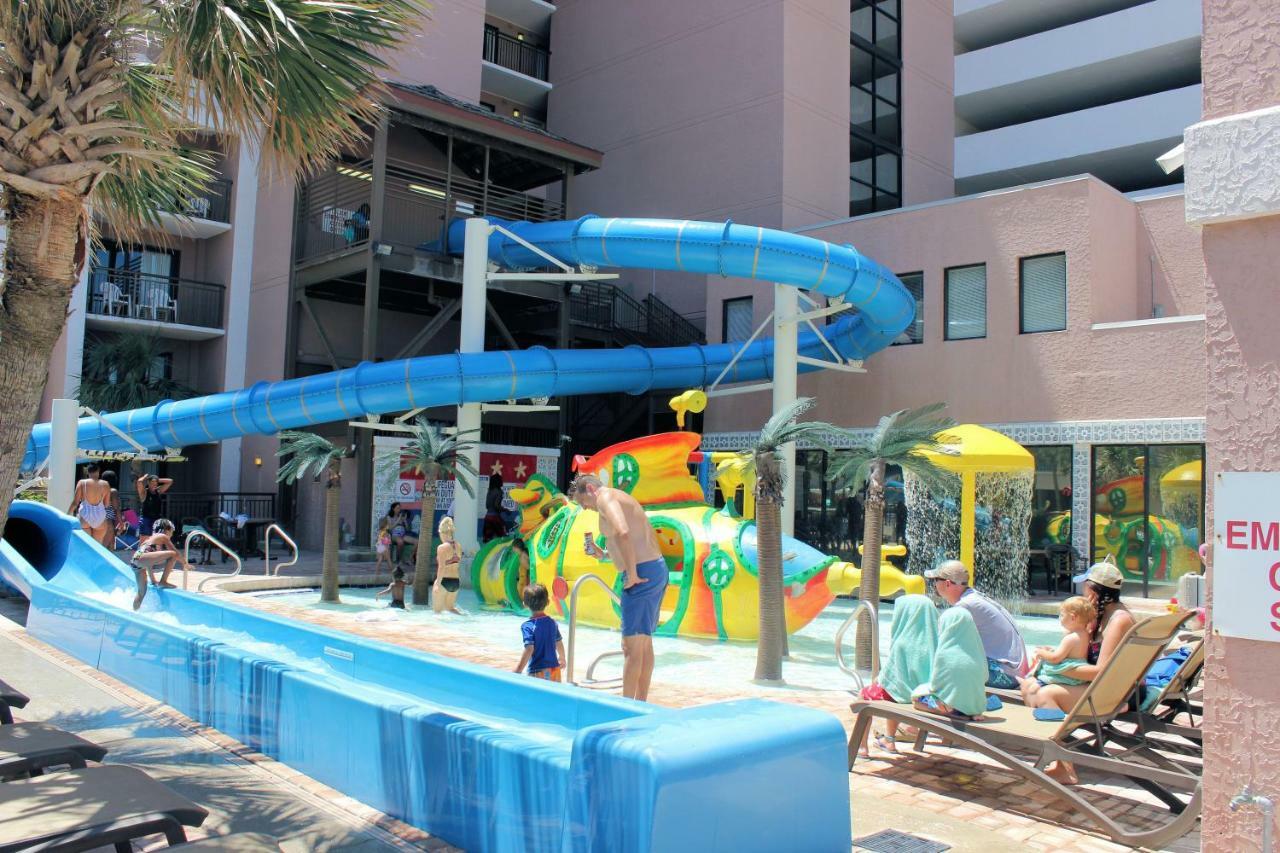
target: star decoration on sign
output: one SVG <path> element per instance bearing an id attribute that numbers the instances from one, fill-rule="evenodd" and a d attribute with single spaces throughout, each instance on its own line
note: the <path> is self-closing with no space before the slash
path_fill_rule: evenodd
<path id="1" fill-rule="evenodd" d="M 514 471 L 515 477 L 518 481 L 522 481 L 526 479 L 527 471 L 527 466 L 523 461 L 519 461 L 515 467 Z"/>
<path id="2" fill-rule="evenodd" d="M 492 464 L 490 470 L 490 475 L 502 475 L 503 471 L 503 466 L 501 460 L 495 460 Z"/>

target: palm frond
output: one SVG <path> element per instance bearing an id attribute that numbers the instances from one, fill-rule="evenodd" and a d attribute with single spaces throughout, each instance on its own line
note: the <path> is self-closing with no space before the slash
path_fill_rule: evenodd
<path id="1" fill-rule="evenodd" d="M 157 336 L 139 334 L 122 334 L 103 338 L 90 338 L 85 351 L 84 364 L 76 394 L 81 403 L 99 411 L 123 411 L 153 405 L 165 399 L 182 399 L 196 395 L 195 390 L 158 372 L 156 368 L 163 344 Z"/>
<path id="2" fill-rule="evenodd" d="M 328 439 L 314 433 L 289 430 L 280 433 L 280 447 L 276 455 L 285 461 L 280 465 L 277 475 L 277 481 L 291 483 L 311 475 L 317 478 L 337 460 L 347 456 L 347 448 L 336 445 Z"/>
<path id="3" fill-rule="evenodd" d="M 480 476 L 474 465 L 466 455 L 478 446 L 470 436 L 478 434 L 476 430 L 469 430 L 448 434 L 438 426 L 420 417 L 415 423 L 410 440 L 401 448 L 401 455 L 408 458 L 401 471 L 436 476 L 452 476 L 468 495 L 475 495 L 474 482 Z"/>
<path id="4" fill-rule="evenodd" d="M 368 125 L 380 115 L 380 74 L 388 68 L 386 58 L 404 39 L 427 8 L 416 0 L 190 0 L 180 3 L 158 3 L 154 6 L 169 37 L 159 62 L 171 69 L 176 90 L 186 94 L 187 107 L 206 111 L 221 129 L 249 139 L 263 137 L 263 154 L 291 171 L 323 164 L 366 138 Z"/>
<path id="5" fill-rule="evenodd" d="M 881 418 L 869 437 L 861 438 L 852 430 L 844 432 L 853 438 L 852 447 L 839 453 L 837 465 L 828 475 L 828 480 L 856 491 L 864 488 L 876 462 L 909 469 L 927 483 L 940 485 L 946 481 L 945 472 L 924 455 L 925 450 L 945 454 L 948 437 L 944 431 L 955 424 L 953 420 L 941 414 L 946 405 L 938 403 L 892 413 Z"/>

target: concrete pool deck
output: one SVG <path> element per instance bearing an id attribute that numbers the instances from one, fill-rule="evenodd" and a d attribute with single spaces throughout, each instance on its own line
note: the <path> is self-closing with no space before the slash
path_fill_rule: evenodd
<path id="1" fill-rule="evenodd" d="M 135 725 L 164 732 L 164 739 L 135 758 L 134 739 L 119 747 L 126 760 L 152 770 L 144 759 L 153 758 L 157 775 L 215 811 L 201 832 L 268 831 L 284 839 L 286 850 L 454 849 L 346 797 L 207 728 L 16 631 L 0 635 L 0 660 L 6 661 L 1 674 L 19 686 L 32 686 L 13 667 L 24 667 L 42 685 L 49 671 L 80 683 L 63 706 L 29 706 L 26 718 L 49 719 L 65 713 L 65 726 L 75 727 L 75 714 L 108 696 L 120 715 L 142 721 Z M 962 851 L 1046 850 L 1089 853 L 1127 849 L 1071 827 L 1080 820 L 1047 795 L 973 756 L 930 744 L 928 756 L 910 754 L 860 762 L 849 779 L 853 838 L 890 828 L 934 839 Z M 252 596 L 237 596 L 238 603 L 344 631 L 503 669 L 514 665 L 507 636 L 484 641 L 450 630 L 446 620 L 399 625 L 392 638 L 381 624 L 357 621 L 351 613 L 312 610 Z M 661 704 L 683 707 L 748 696 L 800 703 L 834 713 L 848 729 L 850 696 L 842 683 L 829 690 L 767 688 L 745 683 L 730 690 L 662 683 L 660 671 L 652 699 Z M 1086 775 L 1086 787 L 1108 811 L 1137 826 L 1163 822 L 1168 815 L 1143 791 Z M 247 561 L 245 575 L 226 586 L 314 586 L 318 581 L 319 555 L 308 555 L 277 581 L 264 584 L 261 560 Z M 341 570 L 351 584 L 374 583 L 371 564 L 347 564 Z M 217 578 L 210 593 L 221 596 L 223 573 L 192 572 L 191 589 L 206 577 Z M 1168 848 L 1179 853 L 1201 849 L 1197 831 Z M 230 780 L 225 784 L 209 775 L 211 765 Z M 226 790 L 246 790 L 246 796 L 227 796 Z M 104 745 L 111 745 L 109 730 L 102 735 Z M 81 689 L 94 699 L 78 698 Z"/>

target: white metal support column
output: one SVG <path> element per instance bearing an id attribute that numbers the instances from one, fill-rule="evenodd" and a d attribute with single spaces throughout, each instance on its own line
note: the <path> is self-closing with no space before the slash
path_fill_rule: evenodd
<path id="1" fill-rule="evenodd" d="M 225 314 L 225 357 L 222 387 L 227 391 L 245 387 L 253 254 L 259 174 L 259 153 L 253 142 L 242 138 L 237 141 L 237 169 L 235 177 L 231 258 Z M 234 438 L 222 442 L 219 451 L 219 490 L 231 492 L 240 491 L 242 466 L 242 439 Z"/>
<path id="2" fill-rule="evenodd" d="M 797 397 L 797 355 L 798 332 L 796 316 L 799 312 L 798 292 L 795 287 L 775 284 L 773 320 L 774 326 L 774 357 L 772 391 L 772 410 L 775 414 L 793 403 Z M 781 528 L 784 535 L 790 536 L 794 534 L 795 444 L 789 443 L 782 447 L 782 471 L 785 483 L 781 520 Z"/>
<path id="3" fill-rule="evenodd" d="M 492 227 L 484 218 L 471 218 L 466 221 L 464 241 L 462 303 L 459 352 L 467 353 L 483 351 L 485 342 L 486 298 L 488 271 L 488 238 Z M 480 497 L 477 485 L 477 494 L 469 495 L 462 489 L 455 489 L 456 537 L 467 561 L 474 555 L 478 545 L 476 526 L 479 519 Z M 473 403 L 457 407 L 457 428 L 460 433 L 467 433 L 474 446 L 466 455 L 475 467 L 479 467 L 479 444 L 482 419 L 481 404 Z M 429 531 L 421 531 L 424 538 L 429 535 Z M 432 520 L 424 520 L 424 524 L 430 524 Z"/>
<path id="4" fill-rule="evenodd" d="M 49 504 L 57 510 L 65 512 L 72 502 L 76 482 L 75 469 L 77 450 L 77 434 L 80 406 L 76 400 L 57 398 L 52 401 L 50 456 L 48 462 L 48 481 L 47 499 Z"/>

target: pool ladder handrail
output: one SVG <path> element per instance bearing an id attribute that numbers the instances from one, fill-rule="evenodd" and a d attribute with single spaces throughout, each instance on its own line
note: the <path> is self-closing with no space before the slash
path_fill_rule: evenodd
<path id="1" fill-rule="evenodd" d="M 839 668 L 855 680 L 859 694 L 865 685 L 862 676 L 855 668 L 848 665 L 844 656 L 844 638 L 849 628 L 856 623 L 857 619 L 864 610 L 869 612 L 871 621 L 871 665 L 870 676 L 873 681 L 878 675 L 880 662 L 879 653 L 879 629 L 877 608 L 869 601 L 859 600 L 855 607 L 841 625 L 835 634 L 835 656 Z"/>
<path id="2" fill-rule="evenodd" d="M 621 679 L 595 681 L 592 675 L 597 664 L 603 659 L 623 655 L 622 651 L 605 652 L 595 658 L 589 666 L 586 675 L 581 683 L 574 681 L 574 668 L 577 621 L 577 601 L 579 593 L 588 581 L 598 584 L 610 597 L 615 604 L 621 605 L 621 599 L 602 577 L 595 574 L 586 574 L 581 576 L 575 584 L 569 599 L 569 614 L 568 637 L 565 668 L 566 672 L 565 679 L 566 683 L 577 686 L 603 688 L 616 686 L 621 683 Z"/>
<path id="3" fill-rule="evenodd" d="M 264 575 L 278 576 L 279 569 L 295 565 L 300 560 L 300 551 L 295 541 L 277 524 L 273 522 L 264 530 Z M 270 549 L 271 535 L 273 531 L 292 549 L 293 556 L 289 561 L 278 564 L 273 570 L 270 561 Z"/>
<path id="4" fill-rule="evenodd" d="M 184 545 L 183 560 L 183 591 L 187 590 L 189 582 L 189 569 L 190 563 L 189 554 L 192 543 L 202 537 L 220 550 L 234 561 L 236 568 L 229 576 L 212 576 L 202 579 L 197 587 L 197 592 L 202 592 L 205 584 L 216 579 L 229 579 L 240 575 L 243 568 L 242 558 L 225 544 L 202 528 L 196 528 L 187 534 Z"/>

